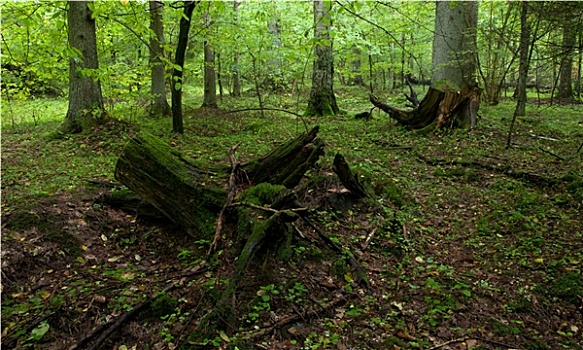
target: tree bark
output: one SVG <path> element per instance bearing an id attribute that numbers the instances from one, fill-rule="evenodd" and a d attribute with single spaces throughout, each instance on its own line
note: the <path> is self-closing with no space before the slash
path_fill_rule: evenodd
<path id="1" fill-rule="evenodd" d="M 139 195 L 143 199 L 154 206 L 168 218 L 185 229 L 187 233 L 198 239 L 209 239 L 212 235 L 217 215 L 221 210 L 227 198 L 228 181 L 230 170 L 226 167 L 211 170 L 203 169 L 156 137 L 145 133 L 138 135 L 128 142 L 116 164 L 115 175 L 117 180 Z M 312 167 L 323 153 L 323 142 L 317 138 L 318 127 L 305 134 L 298 137 L 278 147 L 265 156 L 241 166 L 251 185 L 267 182 L 276 185 L 283 185 L 288 188 L 295 187 L 308 169 Z"/>
<path id="2" fill-rule="evenodd" d="M 215 64 L 214 53 L 208 39 L 204 43 L 204 91 L 203 102 L 202 107 L 217 108 L 216 80 L 214 64 Z M 211 19 L 207 9 L 204 14 L 204 22 L 210 32 Z"/>
<path id="3" fill-rule="evenodd" d="M 79 56 L 70 58 L 69 69 L 69 104 L 67 113 L 60 130 L 66 133 L 75 133 L 90 129 L 104 122 L 105 112 L 100 82 L 92 76 L 99 68 L 98 63 L 95 21 L 89 6 L 89 2 L 83 1 L 69 1 L 68 18 L 68 37 L 69 45 Z"/>
<path id="4" fill-rule="evenodd" d="M 317 116 L 336 115 L 339 111 L 334 93 L 333 84 L 334 77 L 333 58 L 333 48 L 330 30 L 332 21 L 330 12 L 331 8 L 331 2 L 323 0 L 314 0 L 314 19 L 315 23 L 314 36 L 317 41 L 315 48 L 315 59 L 313 67 L 312 82 L 312 86 L 307 108 L 306 115 Z"/>
<path id="5" fill-rule="evenodd" d="M 400 124 L 411 129 L 429 131 L 441 128 L 473 128 L 477 123 L 481 92 L 477 85 L 475 75 L 477 67 L 476 46 L 477 3 L 469 1 L 452 2 L 438 1 L 436 7 L 435 29 L 433 47 L 433 70 L 432 85 L 418 107 L 410 111 L 404 111 L 390 106 L 381 101 L 375 95 L 370 96 L 371 103 L 386 112 Z"/>
<path id="6" fill-rule="evenodd" d="M 557 98 L 562 99 L 569 100 L 573 98 L 572 79 L 573 55 L 576 37 L 576 33 L 571 24 L 566 24 L 563 28 L 562 49 L 563 57 L 561 61 L 560 72 L 560 78 Z"/>
<path id="7" fill-rule="evenodd" d="M 232 49 L 234 50 L 233 55 L 234 56 L 233 61 L 232 75 L 233 77 L 233 97 L 240 97 L 241 95 L 240 69 L 239 62 L 239 52 L 237 46 Z M 239 4 L 240 4 L 239 0 L 234 0 L 233 2 L 234 12 L 234 16 L 235 28 L 238 28 L 239 14 Z M 235 40 L 235 42 L 238 42 L 238 31 Z"/>
<path id="8" fill-rule="evenodd" d="M 475 77 L 477 65 L 476 55 L 477 51 L 476 41 L 477 11 L 478 3 L 471 1 L 461 1 L 457 2 L 437 1 L 436 6 L 435 31 L 433 45 L 433 59 L 432 63 L 433 71 L 432 82 L 435 84 L 444 80 L 453 84 L 460 89 L 463 84 L 475 85 Z"/>
<path id="9" fill-rule="evenodd" d="M 525 116 L 525 108 L 527 96 L 526 91 L 526 84 L 528 76 L 529 61 L 530 28 L 527 20 L 528 12 L 528 4 L 526 1 L 522 1 L 521 14 L 521 32 L 519 48 L 520 55 L 519 58 L 519 73 L 517 87 L 517 104 L 514 115 L 517 116 Z"/>
<path id="10" fill-rule="evenodd" d="M 182 93 L 183 73 L 185 57 L 188 42 L 188 38 L 192 15 L 195 8 L 199 1 L 191 1 L 186 3 L 183 11 L 183 15 L 180 20 L 178 40 L 176 50 L 174 63 L 178 66 L 174 68 L 172 76 L 172 86 L 171 93 L 173 125 L 173 132 L 183 134 L 184 132 L 182 106 Z"/>
<path id="11" fill-rule="evenodd" d="M 164 4 L 161 1 L 149 0 L 150 18 L 150 30 L 151 28 L 150 44 L 151 87 L 152 101 L 150 108 L 150 115 L 155 116 L 166 116 L 171 115 L 170 105 L 168 104 L 166 94 L 165 67 L 162 59 L 164 55 L 163 45 L 165 44 L 164 31 L 162 16 Z"/>

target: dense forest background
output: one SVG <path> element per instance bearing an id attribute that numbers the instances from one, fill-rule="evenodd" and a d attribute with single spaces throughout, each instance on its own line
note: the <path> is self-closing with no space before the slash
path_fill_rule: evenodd
<path id="1" fill-rule="evenodd" d="M 583 106 L 582 102 L 583 2 L 260 1 L 121 1 L 1 2 L 2 234 L 2 346 L 11 349 L 180 349 L 217 348 L 240 349 L 511 349 L 583 349 Z"/>

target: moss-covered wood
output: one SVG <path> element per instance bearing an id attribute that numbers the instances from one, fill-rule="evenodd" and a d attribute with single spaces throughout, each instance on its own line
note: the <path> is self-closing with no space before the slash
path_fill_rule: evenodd
<path id="1" fill-rule="evenodd" d="M 216 215 L 220 210 L 226 199 L 226 191 L 219 186 L 210 185 L 210 173 L 198 167 L 186 158 L 159 139 L 152 135 L 143 133 L 130 140 L 124 149 L 116 165 L 115 174 L 116 179 L 138 194 L 145 200 L 154 206 L 175 223 L 183 227 L 188 233 L 197 238 L 208 238 L 214 230 Z M 216 176 L 221 174 L 212 174 Z"/>
<path id="2" fill-rule="evenodd" d="M 138 135 L 128 142 L 117 162 L 115 173 L 116 179 L 136 193 L 143 199 L 151 204 L 171 220 L 182 227 L 192 236 L 199 239 L 208 239 L 214 233 L 216 218 L 227 199 L 227 185 L 229 174 L 229 168 L 218 168 L 212 171 L 204 170 L 197 166 L 189 159 L 173 149 L 164 142 L 152 135 L 144 133 Z M 323 142 L 317 138 L 318 126 L 308 133 L 301 135 L 278 147 L 258 160 L 252 161 L 242 166 L 252 184 L 258 184 L 267 182 L 291 188 L 296 186 L 309 168 L 313 166 L 323 152 Z"/>
<path id="3" fill-rule="evenodd" d="M 417 108 L 410 111 L 404 111 L 386 104 L 377 97 L 371 94 L 369 99 L 373 105 L 389 114 L 389 116 L 395 120 L 401 125 L 413 130 L 448 128 L 464 127 L 465 128 L 474 127 L 477 122 L 481 91 L 478 87 L 465 85 L 460 89 L 454 86 L 450 86 L 445 82 L 431 87 Z"/>
<path id="4" fill-rule="evenodd" d="M 273 184 L 281 184 L 288 188 L 292 188 L 296 186 L 304 175 L 306 171 L 312 167 L 323 153 L 324 144 L 317 136 L 319 129 L 316 125 L 308 134 L 301 135 L 287 143 L 280 146 L 260 159 L 245 164 L 242 168 L 247 171 L 248 176 L 252 183 L 255 184 L 266 182 Z"/>

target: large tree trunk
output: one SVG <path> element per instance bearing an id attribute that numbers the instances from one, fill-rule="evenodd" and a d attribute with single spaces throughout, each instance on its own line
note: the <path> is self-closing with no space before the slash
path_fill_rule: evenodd
<path id="1" fill-rule="evenodd" d="M 191 1 L 186 4 L 183 11 L 183 15 L 180 20 L 178 40 L 176 50 L 174 64 L 179 67 L 173 69 L 171 95 L 172 105 L 173 131 L 180 134 L 184 133 L 182 106 L 182 94 L 183 74 L 184 64 L 192 15 L 195 8 L 199 1 Z"/>
<path id="2" fill-rule="evenodd" d="M 462 1 L 454 3 L 447 1 L 437 1 L 436 6 L 435 31 L 434 35 L 432 63 L 433 71 L 432 82 L 435 84 L 441 81 L 448 81 L 459 89 L 465 84 L 470 85 L 475 84 L 475 76 L 477 64 L 476 59 L 476 40 L 477 12 L 478 3 L 473 1 Z"/>
<path id="3" fill-rule="evenodd" d="M 116 179 L 136 193 L 159 210 L 168 218 L 185 229 L 187 233 L 198 239 L 209 239 L 213 232 L 216 218 L 227 198 L 227 184 L 230 172 L 229 168 L 205 169 L 197 166 L 188 158 L 177 152 L 161 140 L 149 134 L 140 134 L 128 142 L 116 164 L 115 175 Z M 318 127 L 280 146 L 265 156 L 241 166 L 250 184 L 269 183 L 293 188 L 297 185 L 308 169 L 312 167 L 323 153 L 323 142 L 317 138 Z"/>
<path id="4" fill-rule="evenodd" d="M 204 92 L 202 108 L 203 107 L 217 108 L 216 80 L 214 64 L 215 64 L 214 53 L 212 48 L 208 40 L 205 40 L 204 45 Z M 208 29 L 211 23 L 211 19 L 208 10 L 204 14 L 204 19 L 205 25 Z"/>
<path id="5" fill-rule="evenodd" d="M 477 66 L 476 49 L 477 3 L 469 1 L 452 2 L 438 1 L 436 7 L 435 29 L 433 47 L 433 70 L 432 85 L 425 97 L 420 103 L 418 107 L 410 111 L 404 111 L 390 106 L 382 102 L 375 95 L 370 95 L 371 102 L 401 124 L 411 129 L 418 129 L 433 130 L 439 128 L 471 128 L 475 126 L 478 117 L 477 113 L 480 103 L 481 89 L 477 87 L 475 76 Z"/>
<path id="6" fill-rule="evenodd" d="M 563 57 L 561 61 L 560 72 L 560 78 L 557 98 L 564 99 L 568 100 L 573 98 L 572 79 L 573 55 L 576 36 L 576 33 L 571 24 L 566 24 L 563 29 L 562 50 Z"/>
<path id="7" fill-rule="evenodd" d="M 103 123 L 105 114 L 100 82 L 92 76 L 98 68 L 97 44 L 96 39 L 95 21 L 92 17 L 92 12 L 89 8 L 88 1 L 69 1 L 68 18 L 68 38 L 70 47 L 79 53 L 79 57 L 71 57 L 69 67 L 69 107 L 64 121 L 61 127 L 62 132 L 74 133 L 89 129 Z"/>
<path id="8" fill-rule="evenodd" d="M 151 85 L 152 103 L 150 107 L 150 115 L 155 116 L 166 116 L 171 114 L 170 106 L 167 101 L 166 94 L 165 67 L 162 59 L 164 55 L 163 45 L 165 44 L 163 23 L 162 18 L 162 14 L 164 5 L 161 1 L 149 0 L 150 18 L 150 28 L 152 32 L 150 39 L 150 55 L 151 77 Z"/>
<path id="9" fill-rule="evenodd" d="M 307 108 L 306 115 L 317 116 L 336 115 L 339 111 L 333 89 L 334 72 L 333 63 L 333 53 L 332 38 L 330 34 L 330 30 L 332 21 L 330 12 L 331 8 L 331 2 L 323 0 L 314 0 L 314 19 L 315 23 L 314 36 L 317 41 L 315 47 L 315 58 L 312 76 L 312 86 Z"/>

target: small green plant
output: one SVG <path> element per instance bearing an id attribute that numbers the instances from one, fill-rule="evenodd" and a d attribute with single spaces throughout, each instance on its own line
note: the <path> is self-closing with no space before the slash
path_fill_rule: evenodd
<path id="1" fill-rule="evenodd" d="M 303 295 L 307 293 L 308 291 L 306 287 L 302 284 L 296 282 L 293 287 L 288 289 L 288 293 L 285 297 L 286 300 L 297 304 L 303 302 Z"/>

